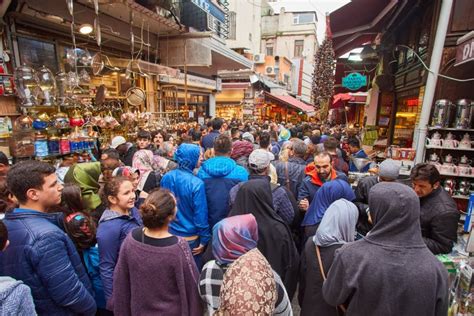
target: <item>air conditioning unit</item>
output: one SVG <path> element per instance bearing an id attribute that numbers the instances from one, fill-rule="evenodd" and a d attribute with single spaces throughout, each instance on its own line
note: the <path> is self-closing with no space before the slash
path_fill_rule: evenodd
<path id="1" fill-rule="evenodd" d="M 253 56 L 253 59 L 254 63 L 258 64 L 265 63 L 265 54 L 257 54 Z"/>
<path id="2" fill-rule="evenodd" d="M 275 70 L 274 67 L 270 66 L 266 66 L 268 67 L 265 67 L 265 74 L 268 75 L 273 75 L 275 74 Z"/>

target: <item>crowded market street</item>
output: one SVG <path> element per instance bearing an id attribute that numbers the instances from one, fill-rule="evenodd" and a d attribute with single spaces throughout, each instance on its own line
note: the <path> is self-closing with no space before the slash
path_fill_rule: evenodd
<path id="1" fill-rule="evenodd" d="M 0 50 L 0 315 L 288 315 L 474 316 L 474 230 L 474 88 L 474 0 L 8 0 L 0 2 L 1 31 Z"/>

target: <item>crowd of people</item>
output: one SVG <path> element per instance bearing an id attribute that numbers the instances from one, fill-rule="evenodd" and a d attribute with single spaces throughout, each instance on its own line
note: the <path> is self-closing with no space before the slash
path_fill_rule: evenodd
<path id="1" fill-rule="evenodd" d="M 374 175 L 362 178 L 354 189 L 349 182 L 348 172 L 355 169 L 352 158 L 367 158 L 357 131 L 326 125 L 227 122 L 217 117 L 201 125 L 194 123 L 177 130 L 140 131 L 135 144 L 117 135 L 97 158 L 98 162 L 86 162 L 58 168 L 47 162 L 32 160 L 10 164 L 6 156 L 0 153 L 0 208 L 3 218 L 0 222 L 0 314 L 12 315 L 293 315 L 292 301 L 297 300 L 304 315 L 447 315 L 448 289 L 447 271 L 434 255 L 450 252 L 456 240 L 459 215 L 455 203 L 440 185 L 440 173 L 430 164 L 417 164 L 411 172 L 409 185 L 399 177 L 399 165 L 392 160 L 385 160 L 375 169 L 368 165 L 363 171 L 373 171 Z"/>

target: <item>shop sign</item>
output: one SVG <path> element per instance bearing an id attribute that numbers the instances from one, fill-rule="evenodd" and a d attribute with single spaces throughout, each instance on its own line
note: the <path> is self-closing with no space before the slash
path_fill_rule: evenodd
<path id="1" fill-rule="evenodd" d="M 342 87 L 344 87 L 350 90 L 357 90 L 361 88 L 362 87 L 367 85 L 367 76 L 357 72 L 353 72 L 342 78 Z"/>
<path id="2" fill-rule="evenodd" d="M 462 37 L 457 41 L 456 56 L 456 61 L 455 66 L 474 60 L 474 31 L 471 31 L 471 32 Z"/>
<path id="3" fill-rule="evenodd" d="M 209 90 L 215 90 L 217 86 L 216 80 L 213 80 L 192 75 L 187 75 L 187 82 L 188 86 L 192 87 L 201 88 Z M 165 75 L 159 75 L 158 81 L 178 85 L 185 85 L 185 76 L 182 72 L 176 77 L 172 77 Z"/>

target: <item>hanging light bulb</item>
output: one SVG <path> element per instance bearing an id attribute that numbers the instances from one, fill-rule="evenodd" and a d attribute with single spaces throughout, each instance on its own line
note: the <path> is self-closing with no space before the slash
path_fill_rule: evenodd
<path id="1" fill-rule="evenodd" d="M 92 25 L 88 24 L 82 24 L 79 28 L 79 32 L 82 34 L 86 35 L 92 33 L 93 29 Z"/>

